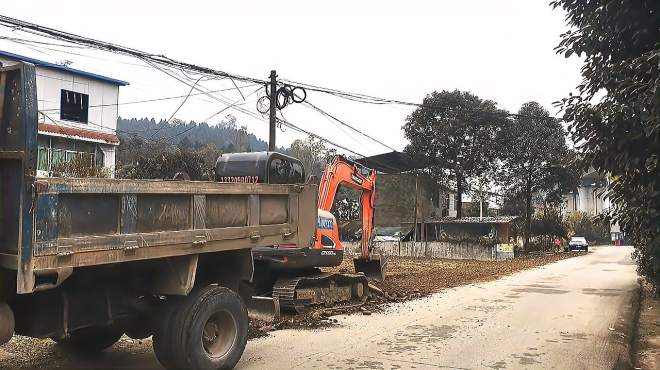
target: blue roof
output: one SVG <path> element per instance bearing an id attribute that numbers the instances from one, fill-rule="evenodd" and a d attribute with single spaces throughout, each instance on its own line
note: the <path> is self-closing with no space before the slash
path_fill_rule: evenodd
<path id="1" fill-rule="evenodd" d="M 1 50 L 0 51 L 0 56 L 31 63 L 38 66 L 49 68 L 86 77 L 110 83 L 115 85 L 124 86 L 129 85 L 128 82 L 100 75 L 93 73 L 80 70 L 61 65 L 48 62 L 24 56 Z"/>

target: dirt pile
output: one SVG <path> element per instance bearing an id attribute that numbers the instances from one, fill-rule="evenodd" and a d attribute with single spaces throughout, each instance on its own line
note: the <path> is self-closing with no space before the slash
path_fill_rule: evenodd
<path id="1" fill-rule="evenodd" d="M 501 261 L 450 260 L 442 259 L 428 259 L 392 258 L 390 261 L 386 281 L 374 284 L 390 295 L 408 297 L 417 293 L 425 295 L 447 288 L 478 282 L 491 280 L 523 270 L 540 266 L 577 255 L 578 254 L 561 253 L 559 254 L 525 257 Z"/>

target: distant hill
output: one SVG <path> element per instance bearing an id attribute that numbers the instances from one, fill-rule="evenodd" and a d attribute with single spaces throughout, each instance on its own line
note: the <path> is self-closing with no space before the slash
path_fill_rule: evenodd
<path id="1" fill-rule="evenodd" d="M 152 118 L 128 119 L 118 118 L 117 132 L 123 142 L 132 137 L 138 137 L 150 140 L 162 140 L 177 145 L 181 145 L 195 149 L 210 143 L 214 144 L 224 152 L 245 151 L 260 151 L 267 150 L 268 143 L 247 132 L 245 127 L 236 127 L 236 119 L 229 115 L 227 120 L 216 126 L 210 126 L 206 123 L 184 122 L 175 120 L 169 123 L 164 120 L 157 121 Z"/>

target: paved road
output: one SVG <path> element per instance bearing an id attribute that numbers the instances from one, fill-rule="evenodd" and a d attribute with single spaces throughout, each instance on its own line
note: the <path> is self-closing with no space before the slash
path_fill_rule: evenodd
<path id="1" fill-rule="evenodd" d="M 637 285 L 635 267 L 630 260 L 630 248 L 601 247 L 586 256 L 565 260 L 539 268 L 522 272 L 496 281 L 452 289 L 425 299 L 402 304 L 385 314 L 340 317 L 341 327 L 320 331 L 279 331 L 268 337 L 251 342 L 238 369 L 303 369 L 314 368 L 347 369 L 449 368 L 472 369 L 482 368 L 503 369 L 537 368 L 542 369 L 611 369 L 622 350 L 622 323 L 630 321 L 631 312 L 627 309 Z"/>
<path id="2" fill-rule="evenodd" d="M 249 342 L 238 369 L 409 369 L 457 368 L 462 369 L 529 369 L 611 369 L 623 350 L 625 324 L 631 321 L 630 301 L 637 286 L 635 268 L 630 259 L 631 248 L 601 247 L 586 256 L 564 260 L 494 281 L 451 289 L 426 298 L 396 305 L 383 314 L 339 316 L 339 327 L 319 330 L 289 330 L 273 332 L 270 336 Z M 160 369 L 147 343 L 132 346 L 124 341 L 99 357 L 91 359 L 71 358 L 59 351 L 47 340 L 37 346 L 17 345 L 40 358 L 28 360 L 35 368 L 73 368 Z M 10 356 L 0 362 L 0 368 L 9 363 L 17 364 L 18 357 Z"/>

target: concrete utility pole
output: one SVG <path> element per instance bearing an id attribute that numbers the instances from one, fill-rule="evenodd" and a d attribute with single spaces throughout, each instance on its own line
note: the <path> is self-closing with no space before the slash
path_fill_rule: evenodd
<path id="1" fill-rule="evenodd" d="M 269 138 L 269 142 L 268 151 L 276 151 L 276 121 L 277 99 L 277 75 L 275 70 L 271 70 L 270 77 L 270 82 L 269 87 L 270 95 L 269 126 L 270 124 Z"/>
<path id="2" fill-rule="evenodd" d="M 483 217 L 483 192 L 481 180 L 480 178 L 479 183 L 479 197 L 480 214 L 479 216 L 481 220 Z"/>

